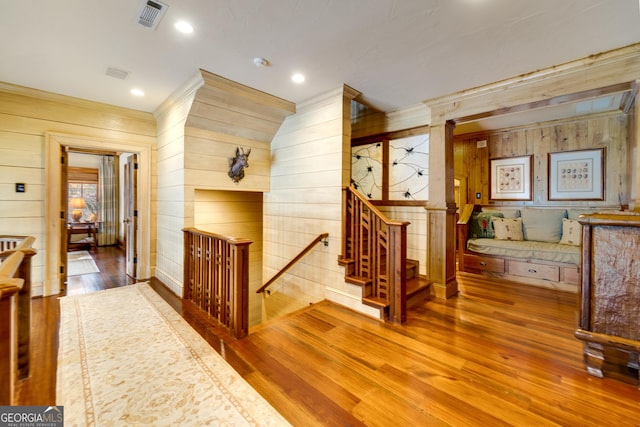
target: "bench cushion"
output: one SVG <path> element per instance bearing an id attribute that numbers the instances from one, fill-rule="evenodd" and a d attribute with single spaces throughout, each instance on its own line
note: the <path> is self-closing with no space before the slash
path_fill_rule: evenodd
<path id="1" fill-rule="evenodd" d="M 578 265 L 580 261 L 580 247 L 555 243 L 532 241 L 519 241 L 478 238 L 476 239 L 469 239 L 467 243 L 467 249 L 474 252 L 491 255 L 519 258 L 525 258 L 567 263 Z"/>

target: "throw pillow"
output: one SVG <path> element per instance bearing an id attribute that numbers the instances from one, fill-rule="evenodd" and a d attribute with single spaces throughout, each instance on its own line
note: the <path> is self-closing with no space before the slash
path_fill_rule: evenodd
<path id="1" fill-rule="evenodd" d="M 492 220 L 495 234 L 495 238 L 499 240 L 523 240 L 523 235 L 522 218 L 500 218 L 494 217 Z"/>
<path id="2" fill-rule="evenodd" d="M 523 208 L 521 213 L 523 228 L 524 239 L 543 242 L 550 242 L 555 243 L 559 242 L 562 236 L 562 219 L 567 217 L 566 209 L 547 209 Z"/>
<path id="3" fill-rule="evenodd" d="M 492 217 L 503 217 L 503 214 L 499 212 L 479 212 L 473 214 L 470 225 L 470 237 L 475 238 L 494 238 L 494 231 L 492 221 Z"/>
<path id="4" fill-rule="evenodd" d="M 576 220 L 568 219 L 563 219 L 563 227 L 562 238 L 559 243 L 568 245 L 579 246 L 581 245 L 582 237 L 582 227 L 580 223 Z"/>

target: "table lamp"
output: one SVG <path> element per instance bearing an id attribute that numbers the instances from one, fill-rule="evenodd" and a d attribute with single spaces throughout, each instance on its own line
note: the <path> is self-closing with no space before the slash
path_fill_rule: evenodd
<path id="1" fill-rule="evenodd" d="M 85 200 L 82 198 L 71 198 L 69 202 L 69 207 L 74 210 L 72 210 L 72 218 L 74 222 L 78 222 L 81 219 L 82 215 L 82 209 L 85 209 L 87 206 Z"/>

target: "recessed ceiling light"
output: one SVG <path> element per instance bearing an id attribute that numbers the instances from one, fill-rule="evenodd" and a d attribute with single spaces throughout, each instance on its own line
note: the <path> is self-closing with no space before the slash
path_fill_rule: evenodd
<path id="1" fill-rule="evenodd" d="M 134 88 L 130 90 L 130 93 L 135 96 L 140 97 L 144 96 L 144 91 L 141 91 L 143 90 L 136 88 Z"/>
<path id="2" fill-rule="evenodd" d="M 194 30 L 192 25 L 185 21 L 177 21 L 174 26 L 176 30 L 182 33 L 188 34 L 193 33 Z"/>
<path id="3" fill-rule="evenodd" d="M 291 80 L 295 83 L 299 84 L 304 82 L 305 80 L 305 76 L 301 73 L 296 73 L 292 75 Z"/>

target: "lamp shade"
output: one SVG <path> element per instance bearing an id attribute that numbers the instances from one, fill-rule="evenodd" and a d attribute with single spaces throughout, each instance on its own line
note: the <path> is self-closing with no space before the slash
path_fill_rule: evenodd
<path id="1" fill-rule="evenodd" d="M 87 206 L 85 201 L 84 198 L 71 198 L 69 202 L 69 208 L 74 209 L 85 209 Z"/>
<path id="2" fill-rule="evenodd" d="M 71 198 L 69 201 L 69 208 L 72 209 L 72 218 L 74 222 L 78 222 L 82 216 L 82 209 L 85 209 L 87 206 L 85 200 L 82 198 Z"/>

